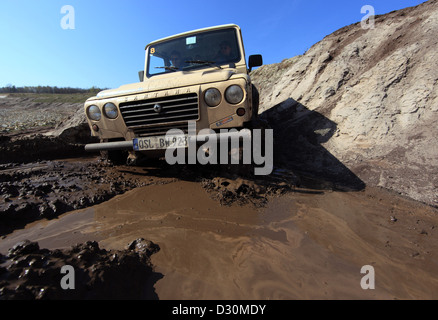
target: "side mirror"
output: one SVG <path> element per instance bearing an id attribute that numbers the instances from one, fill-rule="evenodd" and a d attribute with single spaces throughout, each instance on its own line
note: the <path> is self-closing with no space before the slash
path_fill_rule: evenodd
<path id="1" fill-rule="evenodd" d="M 144 78 L 144 71 L 142 70 L 143 71 L 139 71 L 138 74 L 140 82 L 143 82 Z"/>
<path id="2" fill-rule="evenodd" d="M 249 71 L 250 73 L 253 67 L 257 67 L 263 65 L 263 60 L 262 55 L 258 54 L 256 55 L 250 55 L 249 58 Z"/>

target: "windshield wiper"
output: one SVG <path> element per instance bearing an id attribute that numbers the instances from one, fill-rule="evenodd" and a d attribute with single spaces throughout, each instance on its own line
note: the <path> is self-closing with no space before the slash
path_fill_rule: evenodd
<path id="1" fill-rule="evenodd" d="M 215 64 L 217 63 L 213 61 L 201 60 L 191 60 L 187 61 L 184 62 L 188 63 L 199 64 L 203 65 L 207 65 L 217 67 L 220 69 L 222 69 L 219 65 Z"/>
<path id="2" fill-rule="evenodd" d="M 168 71 L 176 71 L 180 69 L 174 66 L 164 66 L 162 67 L 154 67 L 156 68 L 160 68 L 164 69 Z"/>

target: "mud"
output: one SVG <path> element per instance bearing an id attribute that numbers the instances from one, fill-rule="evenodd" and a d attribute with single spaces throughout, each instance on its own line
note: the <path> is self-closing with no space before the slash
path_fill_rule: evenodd
<path id="1" fill-rule="evenodd" d="M 136 172 L 125 173 L 122 168 L 116 168 L 100 161 L 96 158 L 53 161 L 42 161 L 23 164 L 10 164 L 0 165 L 0 183 L 1 197 L 0 208 L 1 236 L 32 221 L 43 218 L 52 219 L 65 212 L 82 208 L 105 201 L 117 194 L 122 193 L 135 187 L 147 184 L 149 181 L 140 181 L 134 176 Z"/>
<path id="2" fill-rule="evenodd" d="M 17 164 L 36 162 L 43 160 L 55 160 L 65 158 L 76 157 L 84 153 L 84 144 L 89 143 L 96 142 L 95 138 L 91 137 L 88 128 L 83 124 L 68 129 L 56 136 L 46 134 L 54 130 L 52 127 L 43 127 L 31 128 L 15 132 L 5 133 L 2 132 L 0 136 L 0 164 L 19 163 Z"/>
<path id="3" fill-rule="evenodd" d="M 333 179 L 303 172 L 299 167 L 287 170 L 276 168 L 269 177 L 255 177 L 218 167 L 200 166 L 169 166 L 163 161 L 150 161 L 138 166 L 116 166 L 93 155 L 60 159 L 60 154 L 41 149 L 36 157 L 0 164 L 0 299 L 210 299 L 219 300 L 264 299 L 438 299 L 437 248 L 438 210 L 381 188 L 362 186 L 345 174 L 344 181 Z M 76 276 L 76 288 L 71 291 L 61 289 L 61 268 L 65 265 L 73 266 Z M 375 289 L 364 290 L 361 286 L 362 266 L 372 266 L 375 271 Z M 10 154 L 19 157 L 19 148 Z M 341 173 L 349 173 L 342 167 Z"/>
<path id="4" fill-rule="evenodd" d="M 1 192 L 0 205 L 0 235 L 4 235 L 33 221 L 41 219 L 53 219 L 63 213 L 70 211 L 88 207 L 108 200 L 116 195 L 124 193 L 137 187 L 153 184 L 162 184 L 178 179 L 194 181 L 201 183 L 211 196 L 226 206 L 235 202 L 241 204 L 251 203 L 256 206 L 266 205 L 267 195 L 280 194 L 288 190 L 295 184 L 296 180 L 284 181 L 275 178 L 263 179 L 246 179 L 240 176 L 224 173 L 219 167 L 177 166 L 169 166 L 162 160 L 153 160 L 142 166 L 114 166 L 111 162 L 105 161 L 98 157 L 86 157 L 47 161 L 47 160 L 22 164 L 12 163 L 0 165 L 0 188 Z"/>
<path id="5" fill-rule="evenodd" d="M 226 207 L 209 197 L 197 183 L 179 181 L 161 186 L 139 188 L 94 208 L 94 220 L 98 222 L 100 242 L 105 248 L 120 248 L 129 239 L 143 236 L 160 245 L 161 250 L 150 258 L 156 269 L 163 277 L 154 285 L 159 299 L 420 299 L 437 299 L 438 279 L 436 274 L 437 230 L 437 211 L 404 199 L 394 201 L 393 194 L 377 189 L 354 193 L 301 189 L 279 196 L 270 196 L 266 206 L 262 207 L 233 205 Z M 365 265 L 374 266 L 376 274 L 376 290 L 363 290 L 359 283 L 362 277 L 360 270 Z"/>
<path id="6" fill-rule="evenodd" d="M 292 185 L 285 182 L 278 183 L 279 179 L 261 180 L 247 179 L 231 174 L 219 177 L 218 173 L 222 169 L 184 166 L 169 166 L 163 161 L 150 161 L 147 166 L 115 166 L 111 163 L 94 156 L 57 160 L 47 160 L 25 163 L 9 163 L 0 165 L 0 185 L 1 193 L 0 212 L 1 252 L 5 254 L 0 257 L 0 299 L 95 299 L 118 298 L 156 299 L 153 279 L 160 278 L 161 274 L 152 272 L 152 266 L 149 261 L 145 262 L 144 255 L 132 256 L 130 246 L 118 249 L 116 253 L 111 249 L 100 249 L 98 241 L 103 239 L 99 230 L 89 213 L 94 207 L 128 191 L 152 185 L 160 190 L 160 186 L 172 185 L 178 181 L 190 181 L 200 188 L 204 196 L 221 206 L 229 207 L 235 203 L 240 205 L 249 204 L 254 208 L 266 205 L 268 196 L 285 193 Z M 72 265 L 75 270 L 80 270 L 77 280 L 81 285 L 73 293 L 60 289 L 60 269 L 62 265 Z M 130 279 L 125 278 L 131 268 L 144 272 L 139 283 L 135 281 L 134 273 Z M 118 259 L 114 260 L 115 256 L 129 256 L 129 264 L 121 267 Z M 179 199 L 184 207 L 186 192 L 177 191 L 183 198 Z M 89 259 L 85 262 L 81 260 L 85 252 Z M 36 269 L 35 261 L 42 262 Z M 169 205 L 174 206 L 174 202 L 170 198 Z M 133 290 L 127 289 L 134 282 Z M 158 206 L 162 206 L 162 201 L 157 201 Z M 188 200 L 196 203 L 196 198 Z M 116 225 L 116 230 L 123 228 Z M 142 290 L 136 288 L 141 284 Z M 157 250 L 147 252 L 153 254 Z M 126 243 L 132 243 L 132 238 Z"/>
<path id="7" fill-rule="evenodd" d="M 198 181 L 165 178 L 165 182 L 135 188 L 108 201 L 83 209 L 64 213 L 56 219 L 37 221 L 4 237 L 0 243 L 0 252 L 4 253 L 16 243 L 25 239 L 38 242 L 42 248 L 67 250 L 77 243 L 96 241 L 103 250 L 124 250 L 133 239 L 145 238 L 160 247 L 150 258 L 154 274 L 149 283 L 158 299 L 408 299 L 438 299 L 437 256 L 437 239 L 438 213 L 436 209 L 396 195 L 383 189 L 371 188 L 354 192 L 331 191 L 323 189 L 296 187 L 280 194 L 266 195 L 267 201 L 262 205 L 232 203 L 225 206 Z M 361 288 L 361 268 L 365 265 L 373 266 L 375 271 L 375 290 Z M 52 285 L 60 287 L 55 281 Z"/>
<path id="8" fill-rule="evenodd" d="M 17 300 L 32 299 L 44 300 L 63 299 L 151 299 L 155 297 L 154 289 L 149 283 L 154 274 L 149 259 L 151 254 L 159 250 L 159 247 L 149 241 L 138 239 L 128 245 L 125 250 L 111 251 L 100 249 L 97 242 L 88 241 L 74 246 L 68 250 L 54 250 L 40 249 L 38 243 L 26 240 L 18 243 L 8 251 L 7 256 L 0 256 L 1 261 L 6 267 L 0 267 L 1 290 L 1 298 Z M 73 269 L 60 271 L 65 265 Z"/>

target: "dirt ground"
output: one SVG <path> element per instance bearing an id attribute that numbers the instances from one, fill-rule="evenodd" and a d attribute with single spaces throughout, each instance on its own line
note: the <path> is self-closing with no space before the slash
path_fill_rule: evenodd
<path id="1" fill-rule="evenodd" d="M 309 171 L 303 172 L 299 166 L 282 169 L 275 167 L 272 174 L 265 177 L 244 176 L 238 171 L 231 172 L 222 168 L 206 166 L 171 166 L 162 161 L 150 161 L 138 166 L 113 165 L 94 154 L 85 154 L 81 145 L 74 142 L 74 135 L 84 135 L 82 131 L 57 138 L 42 136 L 43 130 L 33 129 L 26 132 L 2 133 L 0 142 L 0 299 L 133 299 L 190 300 L 379 299 L 438 299 L 438 271 L 437 245 L 438 209 L 422 204 L 381 188 L 366 186 L 345 167 L 334 160 L 326 161 L 334 172 L 322 177 L 309 161 L 298 161 Z M 76 278 L 74 291 L 61 289 L 61 268 L 66 265 L 74 267 Z M 375 282 L 370 281 L 371 271 L 361 272 L 363 266 L 371 266 Z M 367 285 L 374 284 L 374 289 L 363 289 L 364 278 Z M 318 152 L 314 152 L 309 159 L 317 159 Z"/>
<path id="2" fill-rule="evenodd" d="M 1 265 L 1 299 L 45 298 L 50 299 L 72 298 L 72 294 L 60 289 L 60 268 L 63 263 L 76 266 L 78 288 L 74 297 L 80 299 L 109 298 L 174 299 L 392 299 L 438 299 L 437 248 L 438 210 L 378 188 L 367 187 L 360 191 L 334 191 L 325 184 L 307 180 L 290 172 L 277 170 L 267 179 L 257 180 L 219 174 L 207 168 L 185 168 L 168 166 L 161 161 L 138 167 L 114 166 L 100 162 L 97 157 L 43 161 L 24 164 L 4 164 L 1 169 L 2 197 L 2 237 L 0 241 Z M 374 267 L 375 289 L 363 290 L 361 268 L 366 265 Z M 147 254 L 134 252 L 132 243 L 140 238 L 147 242 Z M 35 270 L 35 261 L 45 261 L 49 259 L 58 259 Z M 131 256 L 130 263 L 122 263 L 111 256 Z M 120 289 L 121 283 L 132 285 L 132 291 Z M 137 270 L 126 278 L 127 269 Z M 51 269 L 51 278 L 41 277 Z M 142 283 L 143 292 L 133 287 Z"/>

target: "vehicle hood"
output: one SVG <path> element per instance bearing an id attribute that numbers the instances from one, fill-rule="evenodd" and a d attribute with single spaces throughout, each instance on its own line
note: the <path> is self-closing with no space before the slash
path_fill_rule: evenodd
<path id="1" fill-rule="evenodd" d="M 118 88 L 101 91 L 97 96 L 89 99 L 90 100 L 103 99 L 141 93 L 151 92 L 195 85 L 200 84 L 211 83 L 228 80 L 232 78 L 243 77 L 247 79 L 247 74 L 238 74 L 235 69 L 226 69 L 224 70 L 208 70 L 200 72 L 199 71 L 193 72 L 177 72 L 153 76 L 153 77 L 142 82 L 124 85 Z"/>

